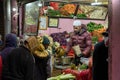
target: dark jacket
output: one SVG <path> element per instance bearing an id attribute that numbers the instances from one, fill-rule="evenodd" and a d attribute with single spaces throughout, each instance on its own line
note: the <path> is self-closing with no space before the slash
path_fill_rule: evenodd
<path id="1" fill-rule="evenodd" d="M 108 54 L 108 47 L 105 46 L 104 41 L 101 42 L 95 45 L 95 48 L 93 54 L 93 80 L 108 80 L 108 60 L 107 62 Z"/>
<path id="2" fill-rule="evenodd" d="M 91 36 L 88 31 L 87 33 L 87 29 L 84 27 L 82 27 L 81 31 L 77 34 L 73 33 L 75 32 L 71 33 L 71 38 L 69 42 L 68 41 L 67 49 L 67 53 L 69 51 L 72 46 L 79 45 L 79 47 L 80 47 L 82 54 L 83 52 L 86 57 L 90 56 L 92 45 L 92 41 Z"/>
<path id="3" fill-rule="evenodd" d="M 15 49 L 11 51 L 7 58 L 5 59 L 7 59 L 5 64 L 3 68 L 2 80 L 33 80 L 33 77 L 34 73 L 33 75 L 34 71 L 33 73 L 34 69 L 34 59 L 32 55 L 28 49 L 23 46 L 20 47 Z"/>
<path id="4" fill-rule="evenodd" d="M 49 76 L 47 66 L 48 68 L 48 64 L 47 63 L 49 59 L 49 57 L 43 58 L 39 58 L 41 57 L 34 56 L 35 58 L 35 68 L 34 73 L 35 77 L 34 75 L 34 80 L 47 80 L 47 79 Z"/>

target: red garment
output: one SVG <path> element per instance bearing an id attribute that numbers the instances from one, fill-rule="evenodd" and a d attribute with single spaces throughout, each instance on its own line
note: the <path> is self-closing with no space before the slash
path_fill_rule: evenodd
<path id="1" fill-rule="evenodd" d="M 76 80 L 92 80 L 92 70 L 90 69 L 83 70 L 81 71 L 68 69 L 64 69 L 66 70 L 63 70 L 63 73 L 67 74 L 71 73 L 72 75 L 76 76 Z"/>
<path id="2" fill-rule="evenodd" d="M 2 57 L 0 55 L 0 80 L 2 79 Z"/>

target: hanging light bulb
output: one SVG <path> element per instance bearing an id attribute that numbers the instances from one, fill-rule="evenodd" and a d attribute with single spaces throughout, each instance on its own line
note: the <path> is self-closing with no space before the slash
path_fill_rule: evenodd
<path id="1" fill-rule="evenodd" d="M 38 6 L 41 7 L 42 7 L 42 3 L 41 0 L 39 0 Z"/>
<path id="2" fill-rule="evenodd" d="M 38 6 L 41 7 L 42 7 L 42 3 L 38 3 Z"/>
<path id="3" fill-rule="evenodd" d="M 14 12 L 18 10 L 16 8 L 12 8 L 12 12 L 13 10 Z"/>

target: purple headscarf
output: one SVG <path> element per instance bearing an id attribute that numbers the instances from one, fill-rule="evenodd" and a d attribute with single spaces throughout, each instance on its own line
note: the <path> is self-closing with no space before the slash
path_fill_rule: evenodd
<path id="1" fill-rule="evenodd" d="M 2 50 L 0 54 L 2 57 L 3 63 L 4 65 L 4 63 L 6 59 L 6 58 L 10 52 L 10 51 L 16 47 L 17 47 L 17 36 L 15 34 L 11 33 L 9 35 L 8 33 L 5 37 L 5 46 L 3 50 Z"/>
<path id="2" fill-rule="evenodd" d="M 8 33 L 5 37 L 5 47 L 17 47 L 17 36 L 15 34 L 11 33 L 9 35 Z"/>

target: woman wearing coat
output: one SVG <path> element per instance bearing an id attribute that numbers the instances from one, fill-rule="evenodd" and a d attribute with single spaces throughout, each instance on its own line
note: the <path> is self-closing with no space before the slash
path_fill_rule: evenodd
<path id="1" fill-rule="evenodd" d="M 7 34 L 5 37 L 5 46 L 4 46 L 2 51 L 0 53 L 0 80 L 2 79 L 2 69 L 6 61 L 6 59 L 9 54 L 13 49 L 17 47 L 17 36 L 15 34 L 9 33 L 11 34 Z"/>
<path id="2" fill-rule="evenodd" d="M 24 41 L 24 45 L 21 45 L 21 46 L 17 48 L 12 50 L 9 54 L 6 59 L 6 61 L 3 67 L 2 78 L 2 80 L 35 80 L 34 78 L 34 74 L 35 60 L 32 53 L 36 49 L 37 45 L 38 45 L 37 40 L 34 36 L 32 36 L 30 37 Z"/>
<path id="3" fill-rule="evenodd" d="M 5 45 L 3 49 L 0 53 L 0 54 L 2 58 L 2 60 L 3 66 L 6 60 L 7 55 L 8 56 L 12 49 L 16 48 L 17 46 L 17 36 L 15 34 L 11 33 L 9 35 L 8 33 L 5 37 Z"/>
<path id="4" fill-rule="evenodd" d="M 34 75 L 34 80 L 47 80 L 47 78 L 51 76 L 51 72 L 50 61 L 50 55 L 48 51 L 47 50 L 48 47 L 50 43 L 49 39 L 45 36 L 42 37 L 43 39 L 42 43 L 39 44 L 43 45 L 44 48 L 42 52 L 41 50 L 41 53 L 37 53 L 37 52 L 34 53 L 35 61 L 35 69 L 34 73 L 35 77 Z M 48 53 L 49 54 L 44 57 L 43 57 L 39 54 L 44 54 L 44 51 Z M 38 51 L 39 51 L 39 50 L 38 49 Z"/>
<path id="5" fill-rule="evenodd" d="M 96 44 L 95 47 L 93 54 L 93 80 L 108 80 L 108 29 L 107 31 L 103 33 L 104 39 L 103 41 Z"/>

